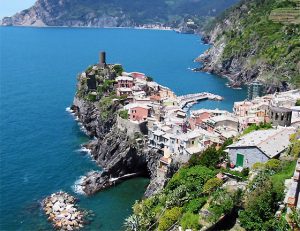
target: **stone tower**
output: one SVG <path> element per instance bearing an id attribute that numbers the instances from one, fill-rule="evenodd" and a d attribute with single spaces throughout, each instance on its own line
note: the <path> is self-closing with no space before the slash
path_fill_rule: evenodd
<path id="1" fill-rule="evenodd" d="M 99 60 L 99 64 L 101 67 L 105 67 L 106 65 L 106 53 L 107 52 L 103 51 L 101 53 L 100 51 Z"/>

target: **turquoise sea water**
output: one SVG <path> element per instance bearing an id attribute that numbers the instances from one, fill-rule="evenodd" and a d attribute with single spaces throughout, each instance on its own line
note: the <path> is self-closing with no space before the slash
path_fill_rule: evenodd
<path id="1" fill-rule="evenodd" d="M 40 209 L 39 201 L 46 196 L 59 190 L 64 190 L 80 198 L 79 206 L 86 209 L 92 209 L 95 213 L 95 220 L 85 229 L 90 230 L 120 230 L 125 217 L 129 215 L 134 201 L 141 198 L 148 183 L 148 179 L 138 178 L 127 181 L 115 187 L 91 197 L 86 197 L 76 194 L 72 187 L 78 178 L 91 170 L 99 169 L 89 156 L 79 151 L 80 145 L 89 139 L 82 133 L 71 115 L 65 110 L 72 102 L 75 91 L 76 75 L 89 65 L 97 62 L 99 50 L 107 51 L 108 61 L 112 63 L 122 63 L 127 71 L 140 71 L 152 76 L 156 81 L 173 89 L 178 95 L 203 91 L 208 91 L 224 96 L 225 100 L 221 102 L 214 102 L 206 101 L 194 107 L 224 108 L 231 110 L 233 101 L 245 99 L 245 90 L 235 90 L 225 87 L 226 80 L 213 75 L 191 72 L 188 68 L 197 66 L 192 60 L 207 49 L 207 45 L 201 44 L 199 36 L 193 35 L 184 35 L 169 31 L 138 30 L 128 29 L 79 29 L 57 28 L 34 28 L 0 27 L 0 87 L 0 162 L 0 230 L 51 230 L 51 226 L 48 222 Z"/>

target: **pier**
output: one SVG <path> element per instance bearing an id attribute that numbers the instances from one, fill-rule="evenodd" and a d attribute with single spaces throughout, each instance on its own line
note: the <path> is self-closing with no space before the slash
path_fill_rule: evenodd
<path id="1" fill-rule="evenodd" d="M 221 96 L 206 92 L 200 92 L 202 93 L 189 94 L 177 97 L 179 101 L 179 106 L 183 109 L 189 104 L 194 104 L 201 100 L 215 100 L 219 101 L 223 100 L 223 96 L 222 98 Z"/>

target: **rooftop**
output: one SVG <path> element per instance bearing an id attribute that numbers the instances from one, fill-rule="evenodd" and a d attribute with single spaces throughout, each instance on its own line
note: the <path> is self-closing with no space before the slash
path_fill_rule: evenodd
<path id="1" fill-rule="evenodd" d="M 124 76 L 120 76 L 116 78 L 116 81 L 122 81 L 120 80 L 129 81 L 133 81 L 133 78 L 132 77 Z"/>
<path id="2" fill-rule="evenodd" d="M 140 108 L 150 109 L 150 108 L 147 104 L 135 103 L 131 103 L 126 105 L 125 104 L 124 109 L 128 110 L 133 108 L 142 107 Z"/>
<path id="3" fill-rule="evenodd" d="M 272 158 L 280 153 L 285 150 L 288 146 L 290 142 L 289 139 L 290 135 L 294 133 L 295 132 L 294 128 L 284 128 L 264 130 L 255 131 L 241 137 L 240 140 L 231 145 L 228 146 L 228 148 L 249 147 L 257 147 L 263 152 L 270 158 Z"/>

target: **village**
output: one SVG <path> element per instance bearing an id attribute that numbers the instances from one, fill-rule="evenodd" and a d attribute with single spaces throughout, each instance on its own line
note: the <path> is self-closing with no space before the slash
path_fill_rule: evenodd
<path id="1" fill-rule="evenodd" d="M 224 97 L 207 92 L 202 92 L 180 96 L 176 95 L 172 90 L 155 82 L 144 73 L 136 72 L 126 72 L 117 64 L 107 66 L 105 53 L 101 52 L 99 64 L 90 67 L 88 71 L 81 74 L 81 79 L 86 79 L 88 94 L 94 101 L 100 95 L 97 86 L 97 72 L 100 68 L 103 72 L 107 68 L 117 68 L 119 72 L 116 76 L 110 74 L 105 83 L 112 84 L 111 88 L 115 95 L 114 102 L 122 99 L 123 103 L 117 114 L 117 126 L 119 130 L 126 132 L 129 137 L 134 137 L 137 143 L 141 143 L 156 152 L 160 157 L 157 169 L 157 178 L 165 179 L 170 169 L 173 165 L 181 166 L 187 163 L 194 154 L 198 154 L 211 147 L 220 148 L 230 138 L 234 142 L 226 147 L 227 159 L 223 160 L 222 167 L 241 172 L 244 169 L 251 169 L 258 163 L 264 164 L 273 159 L 281 159 L 290 146 L 292 134 L 296 134 L 296 139 L 299 140 L 300 118 L 300 108 L 299 104 L 300 89 L 283 92 L 279 92 L 272 94 L 262 95 L 261 84 L 254 82 L 248 86 L 248 98 L 243 101 L 234 103 L 232 112 L 218 109 L 210 109 L 190 110 L 191 106 L 202 100 L 223 100 Z M 300 185 L 299 181 L 300 167 L 300 159 L 298 159 L 294 175 L 291 179 L 286 180 L 285 198 L 284 203 L 289 208 L 300 208 Z M 221 180 L 229 175 L 217 174 Z M 276 215 L 280 216 L 280 209 Z M 237 184 L 236 187 L 244 187 Z"/>

